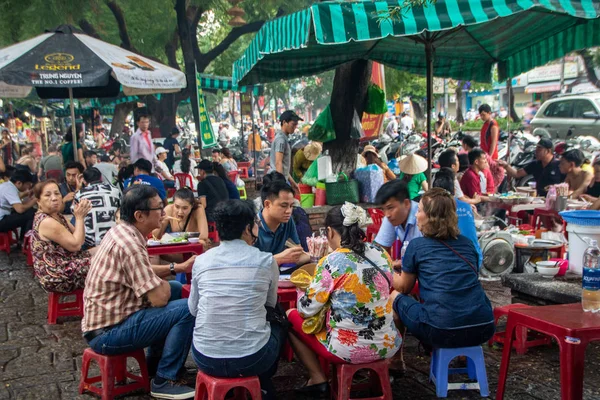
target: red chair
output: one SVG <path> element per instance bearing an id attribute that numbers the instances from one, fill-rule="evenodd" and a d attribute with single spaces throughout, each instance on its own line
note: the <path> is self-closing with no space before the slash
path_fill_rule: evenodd
<path id="1" fill-rule="evenodd" d="M 0 250 L 5 251 L 9 256 L 10 254 L 12 242 L 12 232 L 3 232 L 1 233 L 0 234 Z"/>
<path id="2" fill-rule="evenodd" d="M 219 243 L 219 239 L 218 232 L 216 228 L 216 223 L 214 222 L 208 222 L 208 238 L 214 243 Z"/>
<path id="3" fill-rule="evenodd" d="M 549 218 L 556 218 L 562 221 L 562 232 L 565 233 L 566 231 L 566 222 L 562 219 L 557 211 L 539 208 L 536 208 L 534 212 L 532 225 L 536 231 L 541 228 L 544 217 Z M 547 228 L 550 229 L 550 227 Z"/>
<path id="4" fill-rule="evenodd" d="M 248 169 L 247 167 L 242 167 L 238 165 L 238 171 L 240 175 L 238 175 L 242 178 L 249 178 Z"/>
<path id="5" fill-rule="evenodd" d="M 515 332 L 516 339 L 513 346 L 518 354 L 522 355 L 526 353 L 528 348 L 543 345 L 551 345 L 552 341 L 550 337 L 536 332 L 531 333 L 536 337 L 531 340 L 528 340 L 528 329 L 524 327 L 518 327 Z M 504 316 L 508 316 L 509 311 L 512 309 L 529 308 L 529 305 L 521 304 L 516 303 L 494 308 L 493 312 L 494 314 L 494 322 L 497 327 L 499 319 Z M 492 346 L 494 342 L 504 344 L 506 339 L 506 331 L 496 331 L 493 337 L 489 340 L 488 345 Z"/>
<path id="6" fill-rule="evenodd" d="M 58 317 L 72 316 L 83 317 L 84 312 L 83 299 L 83 288 L 70 293 L 62 293 L 52 292 L 48 294 L 48 313 L 47 320 L 48 324 L 56 324 Z M 74 295 L 76 297 L 75 301 L 66 302 L 60 303 L 61 298 Z"/>
<path id="7" fill-rule="evenodd" d="M 79 393 L 83 394 L 86 390 L 101 396 L 102 400 L 110 400 L 117 396 L 137 390 L 141 389 L 148 393 L 150 389 L 150 382 L 146 364 L 146 360 L 143 348 L 132 352 L 118 355 L 109 356 L 98 354 L 89 348 L 84 351 L 82 361 L 81 378 L 79 388 Z M 135 375 L 127 371 L 127 358 L 133 358 L 137 360 L 140 368 L 141 376 Z M 99 365 L 101 376 L 88 377 L 89 367 L 92 359 Z M 115 378 L 118 383 L 126 383 L 128 378 L 134 381 L 134 382 L 115 388 Z M 101 381 L 101 387 L 93 385 Z"/>
<path id="8" fill-rule="evenodd" d="M 361 398 L 363 400 L 393 400 L 392 391 L 390 383 L 388 359 L 364 364 L 334 364 L 332 384 L 331 398 L 337 400 L 356 400 L 350 397 L 351 392 L 356 391 L 362 391 L 367 389 L 380 387 L 382 395 L 377 397 Z M 352 381 L 355 373 L 363 369 L 369 369 L 369 382 L 358 384 L 353 384 Z M 378 385 L 375 378 L 377 376 Z"/>
<path id="9" fill-rule="evenodd" d="M 51 179 L 53 179 L 60 183 L 63 179 L 63 171 L 61 170 L 48 170 L 47 172 L 46 170 L 45 176 L 46 180 Z"/>
<path id="10" fill-rule="evenodd" d="M 193 186 L 193 178 L 191 174 L 181 173 L 175 173 L 174 176 L 179 185 L 180 188 L 188 187 L 191 189 L 195 191 L 195 189 Z"/>
<path id="11" fill-rule="evenodd" d="M 236 183 L 239 173 L 238 171 L 231 171 L 227 173 L 227 174 L 230 180 L 234 183 Z"/>
<path id="12" fill-rule="evenodd" d="M 262 396 L 260 384 L 258 377 L 223 378 L 213 377 L 202 372 L 198 371 L 196 382 L 195 400 L 224 400 L 228 392 L 233 389 L 234 391 L 234 397 L 228 399 L 246 400 L 246 391 L 249 393 L 252 400 L 260 400 Z"/>
<path id="13" fill-rule="evenodd" d="M 26 257 L 26 262 L 28 266 L 33 266 L 33 258 L 31 250 L 31 237 L 29 233 L 25 235 L 23 243 L 22 251 L 23 253 Z"/>
<path id="14" fill-rule="evenodd" d="M 243 162 L 241 161 L 237 163 L 237 164 L 239 168 L 242 167 L 249 169 L 251 167 L 251 163 L 249 162 Z"/>
<path id="15" fill-rule="evenodd" d="M 169 199 L 173 197 L 176 191 L 176 189 L 174 188 L 167 188 L 167 198 Z"/>
<path id="16" fill-rule="evenodd" d="M 373 208 L 369 208 L 367 211 L 374 222 L 367 227 L 366 236 L 368 242 L 372 242 L 375 238 L 381 226 L 384 215 L 383 211 L 379 209 Z"/>

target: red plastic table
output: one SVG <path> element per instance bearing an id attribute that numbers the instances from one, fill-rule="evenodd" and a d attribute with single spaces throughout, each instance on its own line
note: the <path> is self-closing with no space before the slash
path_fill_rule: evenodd
<path id="1" fill-rule="evenodd" d="M 296 308 L 297 298 L 297 289 L 294 287 L 290 288 L 286 288 L 278 287 L 277 293 L 278 297 L 278 302 L 281 303 L 285 311 L 292 308 Z"/>
<path id="2" fill-rule="evenodd" d="M 158 256 L 168 254 L 182 254 L 185 261 L 193 255 L 199 255 L 203 253 L 203 245 L 200 243 L 188 243 L 186 244 L 170 245 L 166 245 L 148 246 L 147 248 L 149 256 Z M 188 284 L 191 282 L 191 273 L 186 273 L 186 276 Z"/>
<path id="3" fill-rule="evenodd" d="M 589 342 L 600 340 L 600 315 L 583 311 L 580 303 L 513 309 L 509 311 L 507 323 L 506 335 L 502 358 L 496 400 L 504 399 L 505 386 L 513 343 L 514 332 L 517 326 L 525 327 L 554 337 L 558 341 L 560 354 L 560 371 L 561 399 L 566 400 L 582 399 L 583 389 L 583 379 L 585 350 Z"/>

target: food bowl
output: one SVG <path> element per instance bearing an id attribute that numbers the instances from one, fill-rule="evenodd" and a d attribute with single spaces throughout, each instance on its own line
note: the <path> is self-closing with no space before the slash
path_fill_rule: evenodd
<path id="1" fill-rule="evenodd" d="M 200 233 L 198 232 L 188 232 L 187 235 L 188 233 L 188 238 L 199 238 Z"/>
<path id="2" fill-rule="evenodd" d="M 541 275 L 546 278 L 552 278 L 559 272 L 560 268 L 558 265 L 558 262 L 554 261 L 541 261 L 536 263 L 536 266 L 537 270 L 540 274 Z"/>
<path id="3" fill-rule="evenodd" d="M 149 247 L 150 246 L 156 246 L 161 244 L 162 243 L 158 240 L 149 239 L 147 243 Z"/>
<path id="4" fill-rule="evenodd" d="M 199 237 L 189 237 L 188 239 L 189 243 L 199 243 L 200 240 Z"/>
<path id="5" fill-rule="evenodd" d="M 290 281 L 290 275 L 286 275 L 288 274 L 284 275 L 280 275 L 278 283 L 278 287 L 281 288 L 292 288 L 296 286 Z"/>

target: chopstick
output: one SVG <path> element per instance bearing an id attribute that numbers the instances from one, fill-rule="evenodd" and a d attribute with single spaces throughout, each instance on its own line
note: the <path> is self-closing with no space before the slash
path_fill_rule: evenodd
<path id="1" fill-rule="evenodd" d="M 300 245 L 295 243 L 290 239 L 288 239 L 285 243 L 286 248 L 290 248 L 299 247 Z"/>

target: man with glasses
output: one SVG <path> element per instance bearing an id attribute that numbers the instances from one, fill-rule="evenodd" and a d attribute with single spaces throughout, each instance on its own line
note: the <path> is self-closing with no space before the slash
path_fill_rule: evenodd
<path id="1" fill-rule="evenodd" d="M 71 206 L 77 191 L 81 189 L 83 181 L 82 174 L 84 170 L 84 167 L 80 162 L 70 161 L 65 164 L 65 182 L 61 183 L 59 187 L 63 200 L 64 209 L 63 214 L 67 215 L 71 215 Z"/>
<path id="2" fill-rule="evenodd" d="M 184 385 L 180 380 L 185 369 L 184 365 L 191 346 L 195 319 L 190 313 L 186 299 L 177 299 L 170 283 L 162 278 L 181 272 L 190 272 L 195 256 L 180 264 L 160 265 L 151 265 L 146 246 L 146 238 L 155 229 L 159 229 L 165 216 L 163 202 L 154 188 L 146 185 L 138 185 L 128 190 L 123 198 L 120 211 L 120 223 L 108 231 L 93 257 L 85 285 L 84 298 L 85 311 L 82 326 L 83 337 L 95 352 L 106 355 L 116 355 L 148 347 L 147 359 L 149 374 L 154 376 L 151 385 L 151 395 L 156 398 L 185 399 L 194 397 L 194 389 Z"/>
<path id="3" fill-rule="evenodd" d="M 288 140 L 288 136 L 294 133 L 298 125 L 298 121 L 304 121 L 292 110 L 285 110 L 280 116 L 281 130 L 276 135 L 271 147 L 270 158 L 270 171 L 276 171 L 284 175 L 295 192 L 300 193 L 297 185 L 290 175 L 291 163 L 291 147 Z"/>

